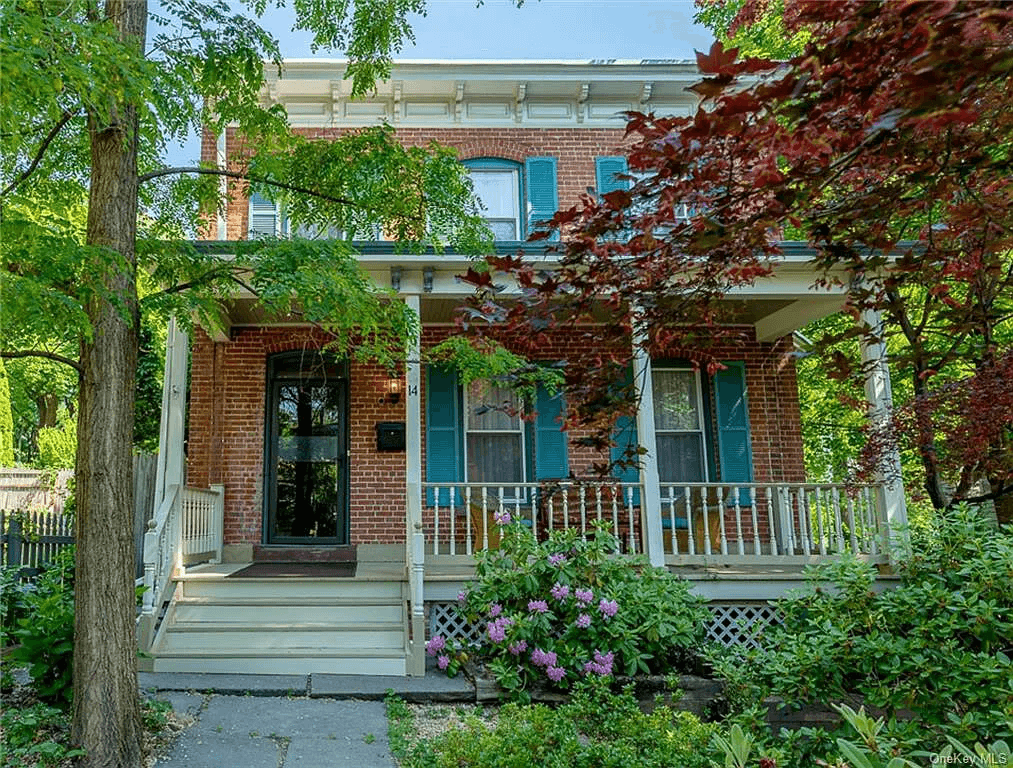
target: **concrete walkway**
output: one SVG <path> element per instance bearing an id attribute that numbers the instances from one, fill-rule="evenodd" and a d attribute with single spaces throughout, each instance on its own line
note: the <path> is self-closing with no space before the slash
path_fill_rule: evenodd
<path id="1" fill-rule="evenodd" d="M 389 748 L 385 710 L 382 700 L 389 689 L 410 701 L 475 702 L 473 687 L 464 678 L 451 679 L 432 671 L 423 678 L 328 675 L 295 676 L 139 673 L 140 690 L 155 699 L 168 701 L 177 713 L 193 715 L 197 722 L 177 739 L 168 755 L 155 765 L 176 768 L 329 768 L 341 765 L 359 768 L 396 768 Z"/>

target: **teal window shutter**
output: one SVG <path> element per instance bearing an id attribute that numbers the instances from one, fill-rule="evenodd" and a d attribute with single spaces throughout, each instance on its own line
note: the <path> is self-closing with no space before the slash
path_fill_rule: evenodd
<path id="1" fill-rule="evenodd" d="M 611 460 L 614 464 L 618 461 L 623 460 L 633 462 L 624 467 L 614 466 L 613 475 L 619 482 L 628 483 L 640 483 L 639 454 L 635 453 L 639 445 L 639 441 L 635 417 L 624 415 L 617 419 L 614 427 L 613 436 L 614 445 L 611 450 Z M 631 386 L 633 381 L 633 371 L 632 366 L 628 366 L 625 372 L 623 386 Z M 634 492 L 634 504 L 640 504 L 639 490 Z M 634 450 L 633 454 L 626 454 L 629 449 Z"/>
<path id="2" fill-rule="evenodd" d="M 622 156 L 605 156 L 595 158 L 596 180 L 596 188 L 598 195 L 602 196 L 618 189 L 629 189 L 629 180 L 617 177 L 627 174 L 628 170 L 627 159 Z"/>
<path id="3" fill-rule="evenodd" d="M 534 424 L 534 478 L 538 480 L 564 478 L 568 476 L 567 435 L 560 429 L 564 414 L 563 397 L 561 393 L 552 395 L 540 384 L 537 389 L 534 406 L 536 413 Z"/>
<path id="4" fill-rule="evenodd" d="M 426 389 L 426 477 L 428 482 L 450 484 L 460 482 L 463 476 L 462 426 L 460 396 L 457 373 L 452 369 L 434 365 L 428 367 Z M 440 489 L 438 503 L 444 507 L 450 503 L 450 489 Z M 435 500 L 433 490 L 427 491 L 427 504 L 432 505 Z"/>
<path id="5" fill-rule="evenodd" d="M 741 362 L 724 362 L 725 368 L 714 375 L 714 387 L 721 481 L 729 482 L 734 481 L 753 482 L 753 471 L 751 451 L 751 441 L 745 375 L 745 364 Z M 749 499 L 748 489 L 739 489 L 739 502 L 745 504 Z"/>
<path id="6" fill-rule="evenodd" d="M 527 236 L 539 229 L 538 223 L 552 218 L 558 208 L 557 181 L 557 161 L 554 156 L 528 157 L 525 162 L 525 186 L 528 209 L 527 224 Z M 554 232 L 551 239 L 558 240 L 558 234 Z"/>

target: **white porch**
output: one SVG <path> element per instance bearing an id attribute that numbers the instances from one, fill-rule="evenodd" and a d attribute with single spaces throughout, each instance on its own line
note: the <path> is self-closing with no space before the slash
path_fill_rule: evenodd
<path id="1" fill-rule="evenodd" d="M 711 482 L 666 484 L 659 481 L 652 408 L 640 408 L 635 425 L 644 454 L 637 483 L 596 479 L 500 484 L 426 482 L 423 466 L 421 339 L 412 338 L 406 351 L 404 544 L 387 546 L 377 558 L 360 558 L 353 578 L 238 579 L 232 575 L 248 563 L 221 563 L 224 540 L 223 501 L 228 488 L 195 489 L 184 486 L 183 430 L 188 340 L 173 324 L 168 344 L 156 513 L 145 539 L 145 591 L 139 625 L 139 644 L 150 668 L 181 671 L 370 672 L 377 674 L 423 674 L 423 643 L 434 606 L 451 602 L 474 573 L 474 553 L 497 545 L 499 533 L 494 521 L 508 513 L 542 540 L 558 529 L 575 529 L 584 535 L 600 520 L 619 539 L 622 551 L 639 554 L 690 579 L 696 592 L 714 601 L 762 604 L 799 585 L 805 565 L 850 553 L 887 569 L 906 518 L 900 482 L 855 486 L 794 482 Z M 785 268 L 751 294 L 735 298 L 746 304 L 758 338 L 770 341 L 838 308 L 841 297 L 811 290 L 802 259 L 786 260 Z M 424 319 L 446 322 L 448 309 L 461 298 L 461 286 L 452 278 L 466 266 L 449 258 L 433 266 L 431 258 L 365 254 L 363 262 L 378 284 L 396 276 L 403 300 Z M 871 365 L 867 391 L 871 419 L 883 419 L 890 409 L 889 379 L 882 346 L 867 346 L 862 352 Z M 652 403 L 652 362 L 640 355 L 634 373 L 642 403 Z M 239 297 L 229 312 L 238 325 L 259 323 L 249 300 Z M 897 476 L 885 466 L 883 478 Z"/>

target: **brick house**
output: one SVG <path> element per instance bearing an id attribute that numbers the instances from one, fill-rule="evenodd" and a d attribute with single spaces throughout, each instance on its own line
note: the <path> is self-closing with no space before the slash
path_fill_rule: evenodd
<path id="1" fill-rule="evenodd" d="M 251 298 L 234 297 L 225 331 L 196 331 L 192 340 L 172 327 L 167 357 L 158 509 L 145 548 L 147 591 L 140 641 L 154 670 L 421 674 L 426 631 L 455 629 L 448 605 L 472 573 L 473 553 L 499 541 L 494 517 L 508 511 L 540 536 L 557 527 L 580 527 L 604 518 L 628 550 L 684 574 L 715 606 L 714 636 L 726 638 L 735 622 L 765 616 L 765 602 L 798 584 L 804 564 L 848 551 L 887 565 L 890 527 L 905 521 L 902 488 L 886 484 L 855 489 L 807 482 L 803 463 L 797 377 L 789 355 L 795 330 L 840 308 L 845 294 L 812 289 L 805 247 L 788 243 L 773 275 L 734 296 L 748 342 L 727 347 L 725 369 L 714 376 L 694 371 L 685 351 L 635 364 L 642 405 L 619 438 L 647 448 L 641 467 L 606 479 L 593 476 L 590 465 L 601 458 L 558 429 L 564 402 L 542 391 L 528 403 L 486 381 L 462 387 L 453 371 L 425 364 L 425 351 L 454 332 L 453 315 L 467 289 L 455 279 L 469 262 L 452 254 L 397 255 L 389 242 L 361 243 L 360 265 L 378 285 L 392 286 L 421 318 L 422 332 L 408 350 L 403 381 L 378 366 L 321 354 L 328 338 L 314 327 L 262 322 Z M 605 192 L 624 169 L 622 111 L 686 112 L 697 107 L 687 87 L 697 76 L 688 62 L 405 62 L 368 98 L 352 101 L 339 62 L 299 59 L 265 84 L 264 102 L 285 104 L 295 129 L 320 140 L 346 130 L 387 120 L 406 144 L 436 141 L 456 147 L 482 201 L 500 253 L 516 251 L 532 226 L 589 190 Z M 235 197 L 217 223 L 217 249 L 256 233 L 286 235 L 295 228 L 270 201 Z M 867 390 L 873 415 L 889 407 L 889 376 L 881 363 L 869 377 Z M 227 164 L 234 137 L 231 132 L 204 140 L 204 160 Z M 567 360 L 574 342 L 561 334 L 542 352 L 546 361 Z M 481 406 L 490 400 L 532 410 L 531 421 Z M 866 360 L 882 362 L 882 349 L 867 348 Z M 188 354 L 190 363 L 188 415 L 184 409 Z"/>

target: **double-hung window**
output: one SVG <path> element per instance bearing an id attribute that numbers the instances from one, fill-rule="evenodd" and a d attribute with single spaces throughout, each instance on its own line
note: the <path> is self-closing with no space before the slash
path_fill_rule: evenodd
<path id="1" fill-rule="evenodd" d="M 493 233 L 494 239 L 500 241 L 520 240 L 522 231 L 520 172 L 519 166 L 486 161 L 479 163 L 469 165 L 469 174 L 475 194 L 482 206 L 482 216 Z"/>
<path id="2" fill-rule="evenodd" d="M 653 403 L 658 470 L 662 485 L 683 482 L 703 482 L 707 480 L 706 439 L 702 390 L 699 371 L 673 368 L 655 368 L 653 372 Z"/>
<path id="3" fill-rule="evenodd" d="M 520 414 L 522 405 L 517 393 L 513 390 L 485 380 L 475 380 L 465 390 L 464 424 L 466 481 L 493 485 L 497 483 L 521 483 L 525 481 L 525 431 Z M 509 490 L 505 495 L 513 496 Z"/>
<path id="4" fill-rule="evenodd" d="M 512 489 L 513 484 L 563 478 L 569 475 L 567 437 L 560 429 L 565 410 L 562 396 L 537 386 L 534 398 L 528 402 L 512 389 L 487 380 L 478 380 L 462 386 L 455 370 L 436 365 L 428 367 L 426 382 L 426 475 L 429 483 L 445 485 L 437 495 L 431 492 L 426 496 L 431 504 L 437 497 L 442 505 L 449 503 L 451 487 L 465 482 L 485 485 L 491 494 L 499 494 L 498 486 L 504 486 L 503 498 L 525 498 Z"/>
<path id="5" fill-rule="evenodd" d="M 500 158 L 477 158 L 464 161 L 471 179 L 474 191 L 483 208 L 483 217 L 492 231 L 496 241 L 516 241 L 525 239 L 540 227 L 542 222 L 552 218 L 558 207 L 557 178 L 557 160 L 550 156 L 533 156 L 525 159 L 523 163 Z M 550 239 L 559 239 L 554 232 Z"/>

